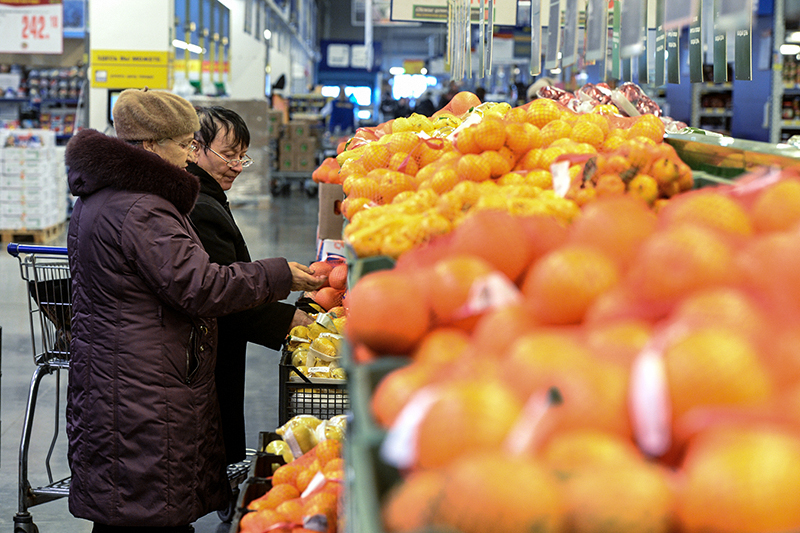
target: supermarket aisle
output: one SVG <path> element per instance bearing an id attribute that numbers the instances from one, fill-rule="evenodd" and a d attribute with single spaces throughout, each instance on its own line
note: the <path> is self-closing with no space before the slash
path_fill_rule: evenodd
<path id="1" fill-rule="evenodd" d="M 18 459 L 22 423 L 31 376 L 34 370 L 26 296 L 17 260 L 7 254 L 4 242 L 0 258 L 0 293 L 2 297 L 0 308 L 0 324 L 2 335 L 0 393 L 0 531 L 13 531 L 13 519 L 18 507 Z M 283 256 L 289 260 L 309 264 L 314 257 L 318 205 L 317 198 L 309 198 L 302 191 L 293 190 L 291 195 L 275 198 L 260 205 L 245 205 L 235 208 L 234 216 L 243 232 L 253 258 Z M 69 475 L 66 463 L 66 444 L 64 422 L 66 375 L 61 376 L 59 415 L 55 417 L 56 375 L 49 375 L 42 380 L 32 433 L 28 476 L 32 485 L 39 486 L 48 483 L 44 462 L 56 422 L 58 426 L 59 439 L 53 452 L 51 462 L 53 479 L 57 480 Z M 273 430 L 277 426 L 278 370 L 278 352 L 250 344 L 248 350 L 248 374 L 246 392 L 246 417 L 249 443 L 255 447 L 259 430 Z M 28 509 L 41 532 L 82 533 L 91 531 L 91 523 L 73 518 L 68 512 L 66 497 Z M 219 521 L 215 512 L 196 522 L 195 528 L 198 533 L 227 532 L 229 527 Z M 63 238 L 52 244 L 64 246 Z"/>

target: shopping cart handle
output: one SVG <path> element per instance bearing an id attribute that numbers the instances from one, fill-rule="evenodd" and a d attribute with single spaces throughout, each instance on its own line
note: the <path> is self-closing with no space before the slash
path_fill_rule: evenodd
<path id="1" fill-rule="evenodd" d="M 7 248 L 8 253 L 16 258 L 21 253 L 31 253 L 49 255 L 67 255 L 67 247 L 63 247 L 38 245 L 30 245 L 14 243 L 9 243 Z"/>

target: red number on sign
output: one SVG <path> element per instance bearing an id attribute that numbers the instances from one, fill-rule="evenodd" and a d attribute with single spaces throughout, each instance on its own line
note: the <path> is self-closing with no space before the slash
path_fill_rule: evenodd
<path id="1" fill-rule="evenodd" d="M 22 31 L 22 39 L 46 39 L 50 37 L 44 32 L 46 21 L 44 15 L 32 16 L 22 15 L 22 22 L 23 26 Z"/>

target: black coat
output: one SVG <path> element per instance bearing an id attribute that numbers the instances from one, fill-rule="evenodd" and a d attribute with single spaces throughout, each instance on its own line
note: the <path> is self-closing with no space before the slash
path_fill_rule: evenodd
<path id="1" fill-rule="evenodd" d="M 222 426 L 228 464 L 243 460 L 246 454 L 246 442 L 244 408 L 246 345 L 251 342 L 276 350 L 280 348 L 288 332 L 296 307 L 285 303 L 276 302 L 262 305 L 253 309 L 219 318 L 219 336 L 216 372 L 216 382 L 222 417 Z M 190 164 L 186 170 L 200 178 L 200 194 L 190 217 L 203 245 L 213 262 L 223 265 L 229 265 L 235 262 L 250 262 L 251 258 L 242 234 L 234 220 L 224 191 L 212 177 L 196 164 Z"/>
<path id="2" fill-rule="evenodd" d="M 292 276 L 285 259 L 271 259 L 225 266 L 211 262 L 188 218 L 200 187 L 196 177 L 149 152 L 87 128 L 73 137 L 66 148 L 69 188 L 78 199 L 71 217 L 67 241 L 72 279 L 72 335 L 67 408 L 68 459 L 72 474 L 68 507 L 75 516 L 103 524 L 125 526 L 182 526 L 227 505 L 230 499 L 215 383 L 217 317 L 289 296 Z"/>

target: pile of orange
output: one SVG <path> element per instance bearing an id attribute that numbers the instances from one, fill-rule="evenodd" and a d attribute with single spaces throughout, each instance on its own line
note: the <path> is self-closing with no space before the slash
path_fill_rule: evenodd
<path id="1" fill-rule="evenodd" d="M 477 210 L 504 210 L 518 217 L 546 213 L 567 224 L 576 218 L 580 207 L 605 196 L 634 195 L 656 208 L 666 199 L 693 187 L 691 172 L 670 146 L 663 143 L 664 123 L 652 114 L 633 118 L 603 113 L 576 114 L 553 100 L 539 99 L 519 107 L 494 102 L 480 103 L 472 93 L 462 92 L 453 108 L 441 110 L 431 118 L 418 115 L 390 121 L 357 135 L 336 158 L 325 162 L 318 172 L 325 175 L 339 170 L 335 181 L 342 184 L 346 197 L 341 210 L 350 223 L 344 237 L 361 257 L 379 254 L 397 257 L 439 235 L 447 234 Z M 563 160 L 564 168 L 552 166 Z"/>
<path id="2" fill-rule="evenodd" d="M 250 512 L 243 515 L 239 522 L 239 532 L 244 533 L 261 533 L 265 531 L 280 533 L 302 533 L 308 530 L 303 527 L 304 521 L 313 518 L 316 524 L 327 524 L 326 533 L 335 533 L 338 529 L 339 502 L 344 478 L 344 464 L 341 440 L 323 440 L 310 451 L 291 462 L 279 467 L 274 473 L 271 479 L 271 487 L 264 495 L 249 502 L 247 508 Z M 320 476 L 320 481 L 315 482 L 315 490 L 307 490 L 315 476 Z"/>
<path id="3" fill-rule="evenodd" d="M 325 311 L 341 306 L 346 293 L 347 284 L 348 266 L 343 260 L 328 260 L 326 261 L 316 261 L 310 265 L 314 275 L 318 277 L 326 277 L 326 281 L 323 286 L 319 289 L 310 293 L 309 296 Z"/>
<path id="4" fill-rule="evenodd" d="M 457 226 L 450 235 L 407 252 L 392 270 L 364 276 L 350 293 L 349 341 L 379 354 L 409 354 L 410 365 L 386 376 L 378 385 L 371 404 L 375 422 L 387 428 L 423 388 L 431 408 L 419 416 L 411 473 L 384 501 L 384 520 L 389 532 L 427 527 L 461 531 L 518 531 L 532 526 L 554 532 L 614 530 L 748 532 L 797 530 L 800 524 L 796 495 L 800 478 L 800 357 L 796 356 L 800 332 L 800 279 L 793 264 L 800 253 L 800 203 L 800 174 L 785 170 L 779 179 L 753 174 L 734 186 L 701 189 L 677 196 L 657 212 L 635 195 L 602 197 L 585 207 L 569 228 L 546 225 L 547 215 L 520 217 L 496 210 L 473 219 L 467 235 Z M 380 298 L 368 289 L 371 276 L 380 278 Z M 398 313 L 366 313 L 379 304 Z M 522 505 L 515 495 L 536 493 Z M 497 227 L 514 236 L 504 240 Z"/>

